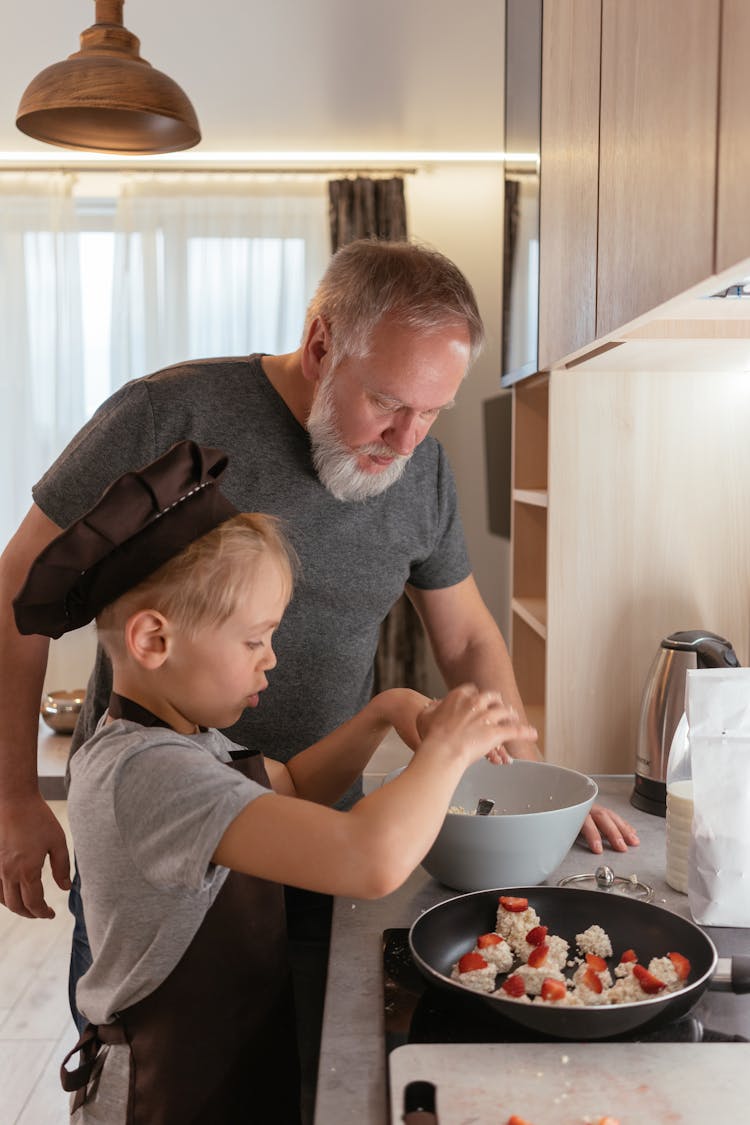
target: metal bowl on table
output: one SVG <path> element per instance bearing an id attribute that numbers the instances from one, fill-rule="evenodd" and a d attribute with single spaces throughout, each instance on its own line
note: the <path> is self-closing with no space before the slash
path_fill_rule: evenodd
<path id="1" fill-rule="evenodd" d="M 40 709 L 40 713 L 44 721 L 55 733 L 64 734 L 71 734 L 74 729 L 85 698 L 85 689 L 51 691 L 43 697 Z"/>

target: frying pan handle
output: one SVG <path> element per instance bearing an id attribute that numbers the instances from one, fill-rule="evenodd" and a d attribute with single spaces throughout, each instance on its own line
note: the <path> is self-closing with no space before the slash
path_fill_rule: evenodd
<path id="1" fill-rule="evenodd" d="M 711 989 L 730 991 L 737 993 L 745 993 L 750 992 L 750 956 L 744 955 L 737 955 L 730 958 L 718 958 L 717 969 L 711 981 Z"/>

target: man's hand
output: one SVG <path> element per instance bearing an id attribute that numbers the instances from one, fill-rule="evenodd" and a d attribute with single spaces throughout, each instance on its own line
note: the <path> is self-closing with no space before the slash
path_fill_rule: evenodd
<path id="1" fill-rule="evenodd" d="M 491 749 L 486 756 L 487 760 L 496 765 L 506 765 L 510 764 L 515 760 L 509 752 L 502 744 Z"/>
<path id="2" fill-rule="evenodd" d="M 503 762 L 502 752 L 504 743 L 520 739 L 536 739 L 537 732 L 518 717 L 514 709 L 505 705 L 499 693 L 492 691 L 479 691 L 475 685 L 467 683 L 451 690 L 442 700 L 433 700 L 421 709 L 417 717 L 417 728 L 421 738 L 426 739 L 440 731 L 442 739 L 463 738 L 466 749 L 474 745 L 482 745 L 484 756 L 496 763 Z M 474 753 L 468 760 L 477 760 Z M 477 730 L 477 721 L 482 725 Z"/>
<path id="3" fill-rule="evenodd" d="M 628 846 L 637 846 L 640 842 L 635 829 L 618 814 L 603 806 L 594 804 L 582 828 L 582 835 L 592 852 L 598 854 L 603 852 L 603 840 L 606 840 L 614 851 L 624 852 L 628 850 Z"/>
<path id="4" fill-rule="evenodd" d="M 0 802 L 0 900 L 9 910 L 26 918 L 53 918 L 54 912 L 45 901 L 41 875 L 45 860 L 49 854 L 52 876 L 63 891 L 70 888 L 70 864 L 64 831 L 44 800 L 38 793 L 26 798 Z"/>

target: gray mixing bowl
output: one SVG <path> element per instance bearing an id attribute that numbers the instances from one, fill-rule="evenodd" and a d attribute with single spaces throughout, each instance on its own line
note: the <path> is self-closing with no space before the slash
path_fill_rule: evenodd
<path id="1" fill-rule="evenodd" d="M 472 891 L 507 886 L 537 885 L 545 880 L 560 864 L 576 838 L 598 792 L 595 782 L 585 775 L 572 769 L 536 762 L 516 761 L 506 766 L 496 766 L 483 759 L 468 767 L 450 803 L 473 813 L 481 796 L 495 800 L 494 814 L 481 817 L 448 812 L 433 846 L 421 862 L 427 872 L 446 886 L 461 891 Z"/>

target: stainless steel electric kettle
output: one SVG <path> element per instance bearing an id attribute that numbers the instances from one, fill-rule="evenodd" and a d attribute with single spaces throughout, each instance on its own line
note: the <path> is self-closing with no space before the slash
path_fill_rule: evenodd
<path id="1" fill-rule="evenodd" d="M 666 812 L 666 775 L 668 755 L 674 734 L 685 708 L 686 671 L 691 668 L 740 667 L 731 642 L 713 633 L 701 630 L 675 632 L 663 640 L 649 671 L 642 700 L 637 745 L 634 789 L 630 799 L 632 805 L 644 811 L 664 816 Z"/>

